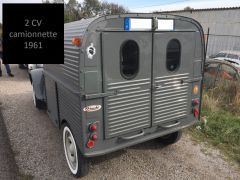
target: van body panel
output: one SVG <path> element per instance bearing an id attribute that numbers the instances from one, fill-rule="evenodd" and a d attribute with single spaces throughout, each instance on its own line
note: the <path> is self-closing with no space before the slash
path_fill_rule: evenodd
<path id="1" fill-rule="evenodd" d="M 64 36 L 64 64 L 58 65 L 44 65 L 44 73 L 47 104 L 50 117 L 59 128 L 62 123 L 68 123 L 74 136 L 77 145 L 84 156 L 91 157 L 104 154 L 171 133 L 193 125 L 199 119 L 193 116 L 192 100 L 197 99 L 201 100 L 203 66 L 205 58 L 203 32 L 199 23 L 192 19 L 179 16 L 159 14 L 125 14 L 121 15 L 108 16 L 91 18 L 65 24 Z M 144 18 L 151 19 L 154 27 L 157 19 L 174 19 L 174 29 L 163 31 L 156 29 L 134 31 L 125 29 L 125 18 Z M 98 137 L 92 149 L 86 146 L 93 133 L 89 130 L 89 126 L 94 123 L 98 126 L 96 133 Z M 81 37 L 81 47 L 74 46 L 71 41 L 75 37 Z M 193 95 L 193 88 L 197 85 L 200 90 Z M 168 44 L 173 39 L 173 43 Z M 178 65 L 178 55 L 180 60 Z"/>
<path id="2" fill-rule="evenodd" d="M 151 62 L 152 56 L 151 52 L 152 46 L 152 37 L 151 33 L 131 32 L 104 32 L 102 36 L 103 68 L 103 82 L 104 92 L 112 92 L 115 94 L 104 98 L 105 122 L 105 132 L 106 138 L 117 136 L 130 132 L 145 128 L 150 127 L 151 123 Z M 138 59 L 139 63 L 135 77 L 131 79 L 124 78 L 120 71 L 121 58 L 121 48 L 128 41 L 134 41 L 138 44 L 139 50 L 139 55 Z M 111 42 L 114 41 L 114 44 Z"/>
<path id="3" fill-rule="evenodd" d="M 153 91 L 152 106 L 153 121 L 152 125 L 169 124 L 180 123 L 188 116 L 192 116 L 191 108 L 192 104 L 191 91 L 192 93 L 192 84 L 187 82 L 193 78 L 194 55 L 194 51 L 190 51 L 191 48 L 195 46 L 195 32 L 156 32 L 153 36 L 153 45 L 154 43 L 153 52 L 153 85 L 155 86 L 155 90 Z M 168 54 L 175 53 L 173 49 L 169 49 L 168 53 L 168 45 L 172 40 L 179 42 L 179 60 L 178 67 L 174 70 L 168 69 L 167 64 L 167 59 Z"/>

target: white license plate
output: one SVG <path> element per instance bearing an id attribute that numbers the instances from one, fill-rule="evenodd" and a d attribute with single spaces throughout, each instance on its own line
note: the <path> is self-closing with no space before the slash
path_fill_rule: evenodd
<path id="1" fill-rule="evenodd" d="M 172 20 L 166 19 L 168 20 L 164 19 L 159 19 L 158 22 L 158 30 L 166 31 L 173 30 L 174 30 L 174 20 Z"/>

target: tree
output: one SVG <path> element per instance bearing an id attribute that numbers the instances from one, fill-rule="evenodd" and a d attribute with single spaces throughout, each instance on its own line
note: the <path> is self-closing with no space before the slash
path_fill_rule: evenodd
<path id="1" fill-rule="evenodd" d="M 119 14 L 126 13 L 129 11 L 122 6 L 117 4 L 105 2 L 103 2 L 101 8 L 101 10 L 102 14 L 106 15 L 113 14 Z"/>
<path id="2" fill-rule="evenodd" d="M 184 10 L 189 11 L 194 10 L 194 8 L 192 8 L 189 6 L 188 6 L 184 8 Z"/>
<path id="3" fill-rule="evenodd" d="M 86 18 L 95 16 L 99 15 L 103 15 L 118 14 L 125 13 L 129 11 L 122 6 L 114 3 L 112 3 L 102 2 L 98 0 L 84 0 L 83 3 L 79 3 L 75 0 L 69 0 L 68 3 L 64 3 L 64 22 L 69 22 L 78 20 L 82 18 Z M 54 0 L 55 4 L 56 3 L 62 0 Z"/>
<path id="4" fill-rule="evenodd" d="M 64 1 L 65 0 L 53 0 L 53 3 L 60 3 L 61 4 L 62 3 L 63 5 Z"/>
<path id="5" fill-rule="evenodd" d="M 68 0 L 70 1 L 66 4 L 64 4 L 64 22 L 76 21 L 77 20 L 82 18 L 81 7 L 81 5 L 75 0 Z"/>
<path id="6" fill-rule="evenodd" d="M 101 9 L 101 3 L 97 0 L 84 0 L 83 5 L 83 13 L 84 17 L 89 17 L 98 15 Z"/>

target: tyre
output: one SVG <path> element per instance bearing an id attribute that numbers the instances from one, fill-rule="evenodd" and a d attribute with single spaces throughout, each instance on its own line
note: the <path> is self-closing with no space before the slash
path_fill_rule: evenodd
<path id="1" fill-rule="evenodd" d="M 88 174 L 89 167 L 88 164 L 88 159 L 82 156 L 82 155 L 79 149 L 76 144 L 76 142 L 72 133 L 68 125 L 66 124 L 64 124 L 62 128 L 63 141 L 64 151 L 68 166 L 72 174 L 76 177 L 82 177 Z"/>
<path id="2" fill-rule="evenodd" d="M 30 82 L 32 85 L 32 77 L 30 72 L 28 72 Z"/>
<path id="3" fill-rule="evenodd" d="M 22 69 L 27 69 L 27 68 L 26 64 L 19 64 L 19 68 Z"/>
<path id="4" fill-rule="evenodd" d="M 165 145 L 168 145 L 173 144 L 180 140 L 182 136 L 182 130 L 175 132 L 164 136 L 159 138 L 160 142 Z"/>
<path id="5" fill-rule="evenodd" d="M 46 103 L 42 100 L 40 100 L 36 97 L 35 92 L 33 87 L 32 93 L 33 97 L 33 102 L 35 107 L 39 109 L 46 109 Z"/>

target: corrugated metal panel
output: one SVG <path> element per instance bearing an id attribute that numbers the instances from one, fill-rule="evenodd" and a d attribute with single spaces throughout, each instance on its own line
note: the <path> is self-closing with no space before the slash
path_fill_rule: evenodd
<path id="1" fill-rule="evenodd" d="M 129 132 L 146 127 L 149 127 L 151 122 L 150 120 L 151 104 L 151 93 L 150 89 L 143 89 L 142 86 L 145 85 L 149 85 L 152 81 L 149 79 L 143 79 L 139 80 L 136 80 L 124 82 L 112 83 L 108 84 L 108 91 L 113 91 L 117 90 L 118 91 L 117 95 L 109 97 L 107 101 L 107 119 L 108 127 L 107 131 L 108 137 L 112 137 L 121 134 Z"/>
<path id="2" fill-rule="evenodd" d="M 240 37 L 222 36 L 217 36 L 211 35 L 210 37 L 209 35 L 208 48 L 208 55 L 216 54 L 218 52 L 225 50 L 229 50 L 240 51 Z"/>
<path id="3" fill-rule="evenodd" d="M 165 13 L 177 13 L 192 12 L 190 13 L 194 12 L 201 11 L 207 12 L 205 11 L 214 11 L 229 10 L 236 9 L 240 9 L 240 7 L 222 7 L 218 8 L 210 8 L 198 9 L 186 10 L 182 10 L 168 11 L 162 11 Z"/>
<path id="4" fill-rule="evenodd" d="M 77 143 L 77 144 L 81 144 L 82 140 L 82 122 L 81 109 L 79 97 L 78 95 L 75 95 L 70 92 L 60 85 L 58 85 L 58 96 L 60 119 L 63 120 L 67 120 L 69 125 L 70 125 L 76 139 Z"/>
<path id="5" fill-rule="evenodd" d="M 155 83 L 161 86 L 153 93 L 153 124 L 156 124 L 164 122 L 169 121 L 186 116 L 188 111 L 188 94 L 189 84 L 187 83 L 181 83 L 181 80 L 187 80 L 189 77 L 189 73 L 184 73 L 186 74 L 179 74 L 170 76 L 158 77 L 155 78 Z"/>
<path id="6" fill-rule="evenodd" d="M 83 37 L 86 30 L 90 23 L 96 19 L 97 18 L 90 18 L 88 19 L 82 19 L 82 20 L 64 24 L 64 64 L 61 65 L 62 71 L 64 75 L 64 77 L 68 82 L 69 83 L 75 87 L 79 87 L 79 76 L 80 52 L 80 48 L 73 45 L 72 44 L 72 38 L 75 37 Z"/>
<path id="7" fill-rule="evenodd" d="M 204 33 L 207 34 L 208 27 L 210 30 L 210 34 L 209 38 L 207 55 L 211 55 L 224 50 L 240 50 L 239 42 L 240 40 L 240 30 L 239 32 L 240 26 L 240 12 L 239 7 L 236 8 L 223 8 L 219 9 L 216 11 L 215 9 L 211 10 L 207 10 L 187 11 L 183 11 L 167 12 L 175 15 L 179 15 L 189 17 L 194 19 L 198 21 L 202 26 L 204 30 Z"/>

